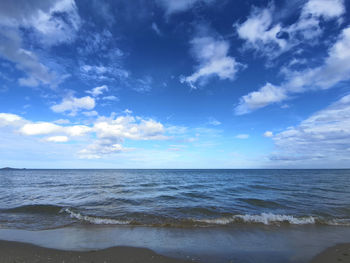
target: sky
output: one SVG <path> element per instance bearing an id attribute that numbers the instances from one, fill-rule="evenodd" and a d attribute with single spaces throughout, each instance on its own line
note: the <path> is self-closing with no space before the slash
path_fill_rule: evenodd
<path id="1" fill-rule="evenodd" d="M 344 0 L 153 0 L 32 0 L 1 0 L 0 5 L 0 167 L 53 168 L 350 168 L 350 1 Z"/>

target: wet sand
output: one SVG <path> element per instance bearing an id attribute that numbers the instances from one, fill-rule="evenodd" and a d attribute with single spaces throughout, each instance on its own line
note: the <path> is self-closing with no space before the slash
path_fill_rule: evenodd
<path id="1" fill-rule="evenodd" d="M 310 263 L 350 263 L 350 243 L 345 243 L 347 244 L 339 244 L 335 246 L 329 248 L 325 250 L 312 259 Z"/>
<path id="2" fill-rule="evenodd" d="M 194 262 L 192 261 L 187 261 L 168 257 L 157 254 L 151 250 L 145 248 L 123 247 L 114 247 L 100 250 L 83 252 L 75 251 L 68 251 L 45 248 L 25 243 L 6 241 L 0 241 L 0 263 L 48 263 L 46 262 L 54 263 L 107 263 L 111 262 L 132 263 L 156 263 L 160 262 L 169 263 L 177 263 Z"/>

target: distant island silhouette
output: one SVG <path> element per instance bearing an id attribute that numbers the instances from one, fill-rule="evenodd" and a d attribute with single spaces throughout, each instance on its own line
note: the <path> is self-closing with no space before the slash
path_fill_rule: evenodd
<path id="1" fill-rule="evenodd" d="M 7 167 L 3 167 L 5 168 L 0 168 L 0 170 L 23 170 L 27 168 L 17 168 Z"/>

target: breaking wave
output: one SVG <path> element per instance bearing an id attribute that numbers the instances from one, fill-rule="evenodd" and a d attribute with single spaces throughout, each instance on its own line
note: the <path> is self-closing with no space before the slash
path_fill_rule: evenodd
<path id="1" fill-rule="evenodd" d="M 114 219 L 97 217 L 85 215 L 83 215 L 77 212 L 75 212 L 68 208 L 65 208 L 61 210 L 61 212 L 65 212 L 69 214 L 71 218 L 78 219 L 78 220 L 87 222 L 92 224 L 105 225 L 123 225 L 130 224 L 130 221 L 118 220 Z"/>

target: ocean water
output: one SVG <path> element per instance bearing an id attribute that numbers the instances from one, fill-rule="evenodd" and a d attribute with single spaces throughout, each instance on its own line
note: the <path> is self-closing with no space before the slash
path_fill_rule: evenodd
<path id="1" fill-rule="evenodd" d="M 51 229 L 85 225 L 99 225 L 154 226 L 168 228 L 174 227 L 187 228 L 224 227 L 257 225 L 277 227 L 299 226 L 304 225 L 350 226 L 350 170 L 0 170 L 0 228 L 9 228 L 33 230 Z"/>

